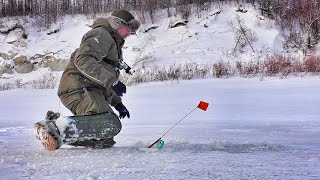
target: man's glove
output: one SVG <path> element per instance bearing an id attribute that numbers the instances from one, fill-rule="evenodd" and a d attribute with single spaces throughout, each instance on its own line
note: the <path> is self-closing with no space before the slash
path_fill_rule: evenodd
<path id="1" fill-rule="evenodd" d="M 116 105 L 115 108 L 119 113 L 119 115 L 120 119 L 126 117 L 126 115 L 129 119 L 130 118 L 130 114 L 126 107 L 121 103 L 120 103 Z"/>
<path id="2" fill-rule="evenodd" d="M 122 95 L 126 93 L 126 87 L 121 81 L 117 81 L 117 83 L 112 86 L 112 90 L 119 96 L 121 97 Z"/>

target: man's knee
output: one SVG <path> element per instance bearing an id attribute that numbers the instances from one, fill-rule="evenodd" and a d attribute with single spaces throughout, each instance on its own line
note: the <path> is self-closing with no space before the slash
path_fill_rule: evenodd
<path id="1" fill-rule="evenodd" d="M 89 115 L 107 112 L 113 112 L 107 101 L 106 101 L 102 91 L 98 89 L 92 89 L 84 92 L 84 95 L 80 102 L 77 114 Z"/>
<path id="2" fill-rule="evenodd" d="M 112 108 L 110 107 L 108 102 L 106 101 L 102 90 L 98 89 L 86 89 L 84 90 L 71 92 L 60 96 L 61 102 L 75 115 L 90 115 L 107 112 L 113 112 Z"/>

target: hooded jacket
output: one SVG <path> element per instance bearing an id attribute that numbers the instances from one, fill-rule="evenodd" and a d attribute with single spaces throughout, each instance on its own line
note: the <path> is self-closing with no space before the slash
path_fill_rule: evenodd
<path id="1" fill-rule="evenodd" d="M 66 67 L 62 75 L 59 86 L 58 91 L 59 96 L 66 93 L 85 88 L 97 88 L 103 90 L 107 101 L 114 106 L 121 102 L 121 98 L 113 93 L 111 87 L 115 81 L 119 79 L 120 72 L 115 68 L 122 58 L 122 51 L 121 49 L 124 43 L 124 39 L 116 34 L 106 18 L 100 18 L 94 22 L 91 30 L 84 35 L 81 41 L 80 47 L 73 52 L 71 56 L 70 61 Z"/>

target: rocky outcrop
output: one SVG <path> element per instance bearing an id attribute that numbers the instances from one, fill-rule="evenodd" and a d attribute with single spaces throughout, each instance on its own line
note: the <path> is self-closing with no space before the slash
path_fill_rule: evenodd
<path id="1" fill-rule="evenodd" d="M 13 68 L 10 64 L 6 64 L 1 67 L 0 68 L 0 74 L 5 74 L 3 73 L 12 74 L 14 73 Z"/>
<path id="2" fill-rule="evenodd" d="M 44 67 L 48 67 L 53 71 L 63 71 L 66 66 L 67 66 L 68 62 L 68 60 L 61 59 L 57 59 L 56 57 L 49 55 L 47 55 L 42 58 L 43 59 L 42 66 Z"/>
<path id="3" fill-rule="evenodd" d="M 27 45 L 26 40 L 28 36 L 25 29 L 22 25 L 17 24 L 7 30 L 3 31 L 0 30 L 0 34 L 2 34 L 6 35 L 5 43 L 12 44 L 17 47 L 26 47 Z"/>
<path id="4" fill-rule="evenodd" d="M 53 71 L 63 71 L 67 65 L 69 61 L 67 60 L 61 59 L 57 59 L 54 61 L 48 61 L 48 67 Z"/>
<path id="5" fill-rule="evenodd" d="M 28 60 L 27 56 L 22 56 L 24 55 L 14 58 L 14 60 L 13 60 L 15 64 L 15 65 L 20 66 L 18 65 L 22 65 L 28 62 Z"/>
<path id="6" fill-rule="evenodd" d="M 15 65 L 15 68 L 14 68 L 17 73 L 28 73 L 33 71 L 34 67 L 34 65 L 30 62 L 26 56 L 20 56 L 18 57 L 17 57 L 13 60 Z"/>
<path id="7" fill-rule="evenodd" d="M 25 63 L 27 64 L 23 64 L 15 67 L 15 71 L 18 73 L 29 73 L 33 71 L 34 67 L 34 65 L 30 63 Z"/>
<path id="8" fill-rule="evenodd" d="M 182 21 L 180 22 L 176 22 L 170 25 L 169 27 L 171 28 L 175 28 L 181 26 L 186 26 L 189 21 Z"/>
<path id="9" fill-rule="evenodd" d="M 5 40 L 6 43 L 14 45 L 16 47 L 26 47 L 27 45 L 26 39 L 21 36 L 22 33 L 23 35 L 23 31 L 19 29 L 16 30 L 12 31 L 11 31 L 7 36 Z"/>
<path id="10" fill-rule="evenodd" d="M 2 58 L 4 60 L 12 60 L 15 56 L 19 55 L 17 53 L 9 52 L 7 53 L 9 54 L 5 53 L 1 53 L 0 51 L 0 58 Z"/>
<path id="11" fill-rule="evenodd" d="M 28 73 L 33 71 L 37 69 L 38 68 L 49 68 L 53 71 L 63 71 L 64 69 L 67 65 L 69 61 L 64 59 L 59 59 L 52 55 L 44 54 L 45 55 L 39 54 L 37 54 L 31 57 L 28 57 L 23 55 L 17 56 L 17 54 L 15 53 L 9 52 L 11 53 L 0 53 L 0 62 L 4 61 L 3 65 L 0 68 L 0 75 L 6 73 L 11 74 L 15 71 L 18 73 Z"/>

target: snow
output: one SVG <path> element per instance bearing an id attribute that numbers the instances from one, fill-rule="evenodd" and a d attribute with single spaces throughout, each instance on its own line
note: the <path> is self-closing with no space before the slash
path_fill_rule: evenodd
<path id="1" fill-rule="evenodd" d="M 14 72 L 13 74 L 4 74 L 0 77 L 4 78 L 0 80 L 1 83 L 8 82 L 12 82 L 14 78 L 15 79 L 19 79 L 23 82 L 21 83 L 31 82 L 32 80 L 39 79 L 43 79 L 45 75 L 49 75 L 51 74 L 60 78 L 62 72 L 52 73 L 53 72 L 49 69 L 51 68 L 41 68 L 26 74 L 22 74 Z"/>
<path id="2" fill-rule="evenodd" d="M 204 79 L 200 80 L 157 82 L 141 84 L 129 87 L 123 100 L 130 112 L 131 118 L 122 120 L 123 128 L 119 135 L 115 137 L 116 146 L 108 149 L 77 148 L 65 145 L 59 150 L 52 152 L 45 151 L 33 133 L 33 124 L 43 119 L 48 110 L 59 111 L 64 117 L 72 114 L 63 106 L 57 96 L 57 89 L 17 89 L 0 92 L 0 177 L 7 179 L 320 179 L 320 144 L 319 77 L 307 75 L 302 78 L 289 76 L 286 80 L 268 76 L 261 81 L 257 78 Z M 246 7 L 248 13 L 236 13 L 233 6 L 212 7 L 199 18 L 195 14 L 191 15 L 187 26 L 168 28 L 182 18 L 159 17 L 154 24 L 146 22 L 137 36 L 129 36 L 124 46 L 124 59 L 131 66 L 140 58 L 150 56 L 147 66 L 167 66 L 192 62 L 209 65 L 221 60 L 231 62 L 257 60 L 275 52 L 285 55 L 282 48 L 283 38 L 275 26 L 273 20 L 260 16 L 258 10 L 250 6 Z M 78 15 L 65 17 L 45 31 L 37 29 L 33 20 L 27 18 L 25 26 L 28 31 L 27 47 L 5 43 L 18 37 L 14 33 L 7 37 L 0 34 L 0 48 L 2 53 L 12 52 L 30 57 L 36 54 L 53 54 L 59 58 L 68 59 L 70 55 L 79 45 L 82 36 L 90 29 L 88 25 L 92 24 L 93 18 Z M 235 21 L 237 16 L 244 20 L 246 26 L 255 32 L 258 38 L 253 44 L 255 52 L 248 46 L 243 49 L 244 53 L 232 53 L 236 43 L 229 22 Z M 53 72 L 48 68 L 42 68 L 27 74 L 1 74 L 0 84 L 21 79 L 23 83 L 42 78 L 44 74 L 51 74 L 58 78 L 62 72 Z M 180 119 L 196 107 L 201 100 L 206 101 L 210 104 L 206 112 L 197 109 L 164 137 L 165 147 L 161 150 L 146 148 Z M 12 61 L 0 58 L 0 64 L 12 64 Z M 45 33 L 60 28 L 58 33 L 49 36 Z M 146 33 L 141 31 L 153 26 L 160 26 Z M 7 20 L 7 27 L 16 24 L 15 20 Z M 290 55 L 301 57 L 301 52 L 289 52 Z M 61 119 L 62 125 L 68 119 Z M 220 10 L 220 14 L 212 15 Z"/>
<path id="3" fill-rule="evenodd" d="M 174 28 L 168 26 L 184 20 L 179 17 L 172 17 L 168 18 L 163 13 L 153 25 L 148 21 L 141 26 L 138 36 L 132 36 L 127 38 L 124 49 L 124 59 L 129 65 L 133 65 L 137 59 L 147 56 L 152 56 L 156 61 L 148 65 L 168 66 L 175 64 L 184 64 L 187 62 L 196 62 L 200 64 L 211 64 L 219 60 L 230 61 L 249 61 L 261 56 L 264 57 L 268 54 L 275 52 L 282 51 L 281 44 L 281 37 L 277 37 L 279 33 L 275 26 L 273 21 L 266 18 L 262 21 L 259 17 L 259 10 L 249 6 L 247 13 L 238 13 L 234 11 L 234 7 L 224 6 L 217 7 L 213 5 L 208 12 L 202 12 L 200 18 L 194 13 L 190 16 L 187 26 L 182 26 Z M 78 48 L 82 37 L 90 29 L 89 25 L 91 25 L 96 18 L 75 15 L 64 17 L 44 31 L 39 31 L 32 20 L 28 19 L 25 25 L 28 32 L 27 47 L 15 47 L 11 44 L 3 43 L 0 46 L 3 52 L 11 51 L 29 57 L 39 54 L 49 53 L 54 55 L 59 58 L 68 59 L 73 51 Z M 246 26 L 256 33 L 258 40 L 253 43 L 256 53 L 253 53 L 249 46 L 244 48 L 245 53 L 232 53 L 236 43 L 232 29 L 229 24 L 231 21 L 235 22 L 238 15 L 244 21 Z M 159 28 L 151 30 L 147 33 L 143 33 L 144 30 L 154 26 L 159 26 Z M 59 32 L 49 35 L 47 33 L 59 28 Z M 0 41 L 4 41 L 7 37 L 0 34 Z M 220 14 L 212 15 L 216 12 L 221 10 Z M 102 13 L 99 17 L 106 17 Z M 141 51 L 135 51 L 137 47 Z M 208 25 L 207 29 L 204 24 Z"/>
<path id="4" fill-rule="evenodd" d="M 115 139 L 117 143 L 113 148 L 103 149 L 77 148 L 65 145 L 53 152 L 49 152 L 43 149 L 39 141 L 35 138 L 32 128 L 33 123 L 43 119 L 45 114 L 48 109 L 59 111 L 65 116 L 71 113 L 61 105 L 56 95 L 56 89 L 46 90 L 21 89 L 0 92 L 0 168 L 1 177 L 8 179 L 160 179 L 314 179 L 320 178 L 320 138 L 320 113 L 318 107 L 320 100 L 318 93 L 320 85 L 318 76 L 307 78 L 293 78 L 281 80 L 276 78 L 268 78 L 260 82 L 257 78 L 249 79 L 239 78 L 225 79 L 214 79 L 183 81 L 174 81 L 162 83 L 150 83 L 129 87 L 124 97 L 124 103 L 132 114 L 131 119 L 122 119 L 123 129 Z M 207 112 L 197 109 L 164 137 L 165 145 L 163 150 L 145 149 L 181 118 L 197 106 L 200 100 L 206 101 L 210 104 Z"/>
<path id="5" fill-rule="evenodd" d="M 183 64 L 187 62 L 196 62 L 202 64 L 212 64 L 212 63 L 220 60 L 229 61 L 233 61 L 237 60 L 242 61 L 247 61 L 254 60 L 256 56 L 260 55 L 265 56 L 271 52 L 279 52 L 283 49 L 278 48 L 282 42 L 275 38 L 280 32 L 274 28 L 274 22 L 270 20 L 261 20 L 257 17 L 258 11 L 253 8 L 250 8 L 248 13 L 235 13 L 234 9 L 229 7 L 220 7 L 221 13 L 217 15 L 210 16 L 211 12 L 205 14 L 200 19 L 193 16 L 192 15 L 187 26 L 182 26 L 175 28 L 168 28 L 169 21 L 174 23 L 175 19 L 166 18 L 161 23 L 160 27 L 147 33 L 141 33 L 138 41 L 143 42 L 147 41 L 149 44 L 144 50 L 144 54 L 151 54 L 157 59 L 156 64 L 160 66 L 164 65 L 165 66 L 175 64 Z M 253 45 L 258 53 L 252 53 L 250 46 L 243 48 L 246 53 L 240 54 L 236 53 L 230 57 L 236 44 L 233 31 L 229 24 L 231 22 L 235 22 L 238 15 L 244 22 L 247 27 L 257 34 L 258 41 L 253 43 Z M 125 58 L 131 62 L 132 57 L 131 53 L 124 52 Z M 130 46 L 133 40 L 128 39 L 127 45 Z M 207 24 L 208 28 L 203 27 L 203 24 Z M 153 40 L 148 40 L 151 36 Z M 214 10 L 212 12 L 216 12 L 219 10 Z M 258 27 L 257 23 L 258 21 L 260 25 Z M 133 39 L 136 43 L 137 39 Z"/>
<path id="6" fill-rule="evenodd" d="M 73 121 L 70 117 L 69 119 L 68 116 L 60 116 L 55 122 L 55 124 L 59 130 L 59 132 L 63 132 L 67 129 L 66 128 L 71 127 L 74 129 L 72 130 L 76 132 L 78 131 L 75 126 L 69 126 L 72 122 Z M 64 136 L 66 135 L 64 134 L 61 135 L 63 139 L 64 138 L 65 138 Z"/>

